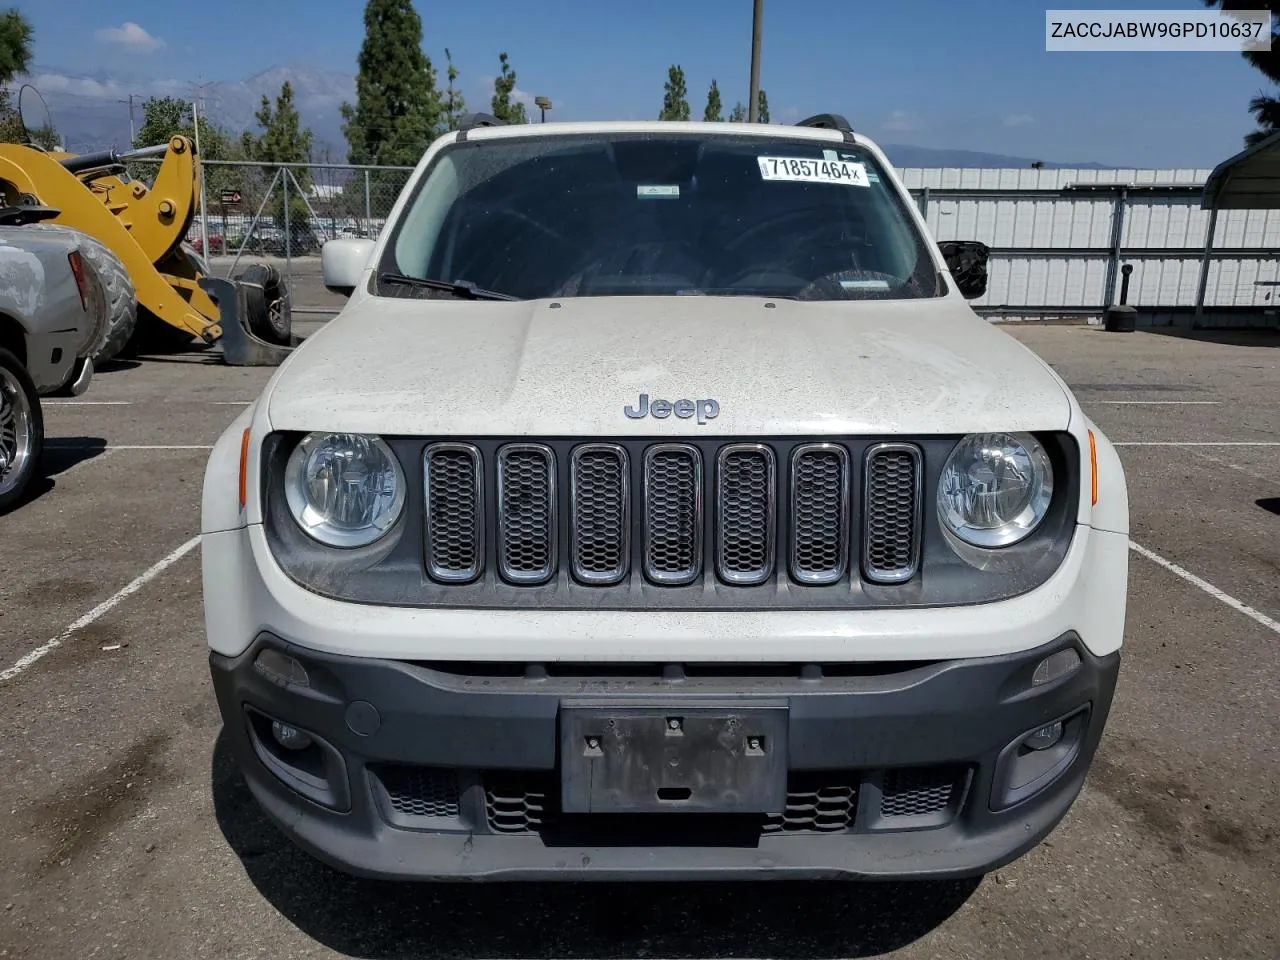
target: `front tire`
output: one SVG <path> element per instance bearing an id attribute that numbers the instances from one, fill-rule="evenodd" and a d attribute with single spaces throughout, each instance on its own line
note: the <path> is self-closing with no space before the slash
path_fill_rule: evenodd
<path id="1" fill-rule="evenodd" d="M 38 391 L 22 363 L 9 351 L 0 349 L 0 514 L 6 513 L 19 502 L 40 464 L 44 439 L 44 426 Z"/>

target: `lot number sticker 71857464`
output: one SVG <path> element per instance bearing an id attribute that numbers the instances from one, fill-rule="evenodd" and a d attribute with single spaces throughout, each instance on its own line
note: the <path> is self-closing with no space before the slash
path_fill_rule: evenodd
<path id="1" fill-rule="evenodd" d="M 842 184 L 865 187 L 870 185 L 864 164 L 841 160 L 759 156 L 758 162 L 762 178 L 768 180 Z"/>

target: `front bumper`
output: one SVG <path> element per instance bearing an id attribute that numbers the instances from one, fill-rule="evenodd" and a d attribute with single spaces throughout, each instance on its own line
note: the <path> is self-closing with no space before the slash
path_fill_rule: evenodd
<path id="1" fill-rule="evenodd" d="M 942 877 L 980 874 L 1020 856 L 1053 830 L 1077 796 L 1107 720 L 1119 668 L 1119 653 L 1095 658 L 1073 632 L 1033 650 L 1005 656 L 930 663 L 763 669 L 600 668 L 522 665 L 504 669 L 366 659 L 314 652 L 264 633 L 239 657 L 211 654 L 212 676 L 229 741 L 256 801 L 295 843 L 339 869 L 363 876 L 396 879 L 645 879 L 791 877 Z M 559 745 L 565 707 L 621 700 L 662 710 L 709 703 L 743 711 L 767 704 L 784 711 L 787 809 L 760 815 L 713 812 L 562 814 Z M 306 670 L 307 686 L 287 682 L 254 666 L 265 649 L 289 655 Z M 1035 670 L 1046 657 L 1070 647 L 1080 659 L 1073 673 L 1033 686 Z M 1058 746 L 1032 755 L 1013 749 L 1028 733 L 1059 720 L 1065 721 Z M 299 752 L 283 748 L 272 735 L 272 719 L 304 731 L 314 742 Z M 1036 771 L 1011 757 L 1031 755 Z"/>

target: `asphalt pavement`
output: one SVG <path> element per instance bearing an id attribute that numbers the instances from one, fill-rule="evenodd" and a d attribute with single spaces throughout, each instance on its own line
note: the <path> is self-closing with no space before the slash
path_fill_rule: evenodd
<path id="1" fill-rule="evenodd" d="M 397 886 L 343 877 L 296 850 L 261 816 L 227 758 L 209 680 L 203 630 L 197 514 L 208 447 L 272 371 L 227 368 L 208 350 L 121 364 L 99 374 L 86 396 L 48 405 L 46 472 L 27 503 L 0 523 L 0 958 L 43 958 L 546 957 L 1025 958 L 1276 958 L 1280 953 L 1280 521 L 1280 336 L 1109 334 L 1094 327 L 1005 327 L 1056 367 L 1120 450 L 1128 478 L 1133 520 L 1127 646 L 1110 724 L 1085 789 L 1062 825 L 1028 856 L 978 881 L 904 884 L 493 885 Z M 318 269 L 295 283 L 295 303 L 327 309 L 337 302 L 319 288 Z"/>

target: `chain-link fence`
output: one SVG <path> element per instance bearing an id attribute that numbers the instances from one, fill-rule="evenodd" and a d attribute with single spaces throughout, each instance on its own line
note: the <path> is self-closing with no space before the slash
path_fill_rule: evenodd
<path id="1" fill-rule="evenodd" d="M 187 238 L 192 247 L 209 258 L 214 273 L 228 273 L 246 257 L 290 260 L 318 257 L 322 243 L 340 237 L 376 237 L 413 168 L 312 164 L 269 164 L 206 160 L 202 165 L 204 176 L 202 205 L 204 215 L 197 214 Z"/>

